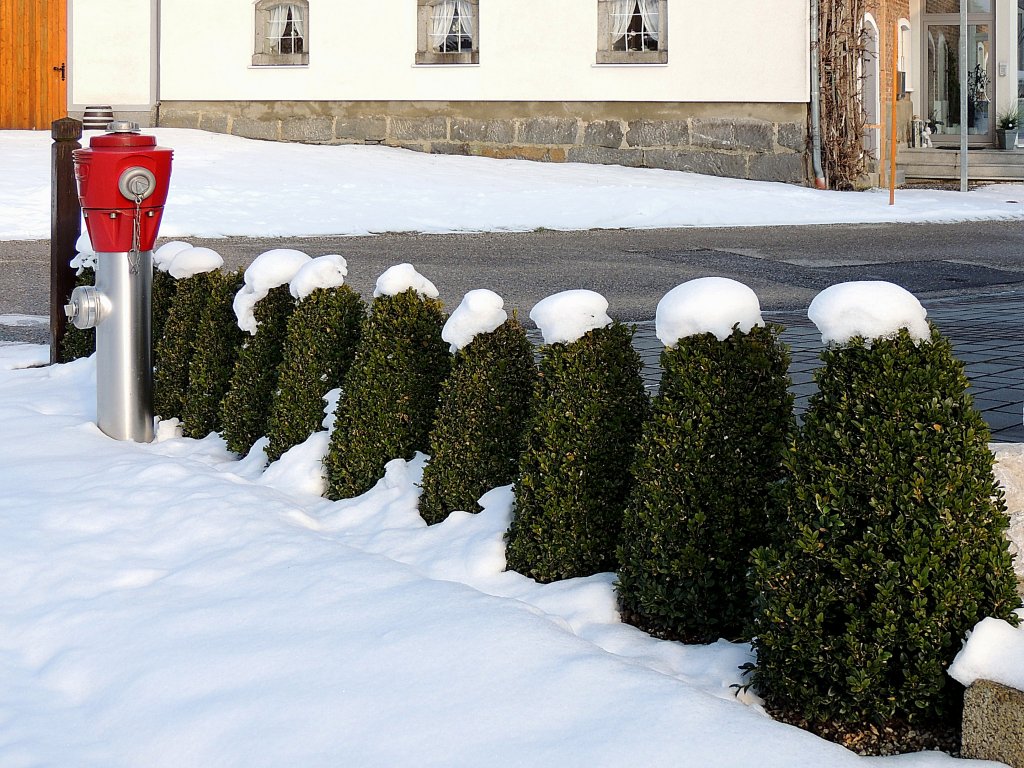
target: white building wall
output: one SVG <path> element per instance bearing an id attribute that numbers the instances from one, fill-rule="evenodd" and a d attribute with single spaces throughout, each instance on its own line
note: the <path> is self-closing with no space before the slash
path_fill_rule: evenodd
<path id="1" fill-rule="evenodd" d="M 253 0 L 176 0 L 162 3 L 160 99 L 168 100 L 381 100 L 751 102 L 806 103 L 809 91 L 808 0 L 668 0 L 668 65 L 596 65 L 597 0 L 480 0 L 480 65 L 414 66 L 416 47 L 416 5 L 414 0 L 310 0 L 308 67 L 251 67 L 254 35 Z"/>
<path id="2" fill-rule="evenodd" d="M 90 105 L 110 105 L 117 109 L 147 109 L 155 103 L 154 67 L 156 55 L 154 0 L 69 0 L 69 31 L 70 69 L 69 106 L 72 111 Z"/>

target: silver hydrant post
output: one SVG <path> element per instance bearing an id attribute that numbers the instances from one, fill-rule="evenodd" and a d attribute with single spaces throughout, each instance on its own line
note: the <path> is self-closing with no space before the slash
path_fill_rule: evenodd
<path id="1" fill-rule="evenodd" d="M 96 328 L 97 420 L 100 430 L 114 439 L 149 443 L 154 438 L 151 321 L 152 252 L 168 191 L 172 150 L 157 146 L 155 137 L 141 135 L 138 124 L 116 121 L 109 124 L 106 135 L 92 137 L 89 148 L 74 151 L 76 177 L 86 225 L 97 257 L 96 285 L 76 287 L 65 310 L 70 321 L 78 328 Z"/>

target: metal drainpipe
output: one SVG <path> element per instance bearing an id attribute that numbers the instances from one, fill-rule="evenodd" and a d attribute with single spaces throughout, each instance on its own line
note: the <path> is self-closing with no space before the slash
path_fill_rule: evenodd
<path id="1" fill-rule="evenodd" d="M 820 84 L 819 61 L 819 0 L 810 0 L 810 67 L 811 107 L 812 158 L 814 174 L 814 186 L 819 189 L 827 189 L 826 181 L 822 166 L 820 119 Z"/>

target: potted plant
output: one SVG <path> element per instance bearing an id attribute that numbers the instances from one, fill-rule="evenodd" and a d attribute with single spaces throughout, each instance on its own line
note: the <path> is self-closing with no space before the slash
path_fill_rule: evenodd
<path id="1" fill-rule="evenodd" d="M 997 118 L 997 141 L 1000 149 L 1014 149 L 1018 134 L 1020 118 L 1019 109 L 1015 104 L 1000 112 Z"/>

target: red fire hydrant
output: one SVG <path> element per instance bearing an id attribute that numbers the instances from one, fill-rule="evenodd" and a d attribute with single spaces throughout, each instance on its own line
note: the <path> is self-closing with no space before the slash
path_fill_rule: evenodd
<path id="1" fill-rule="evenodd" d="M 91 138 L 90 147 L 73 152 L 80 199 L 89 236 L 97 256 L 96 285 L 76 288 L 65 309 L 69 319 L 77 328 L 96 328 L 97 368 L 97 419 L 100 430 L 116 439 L 150 442 L 153 438 L 151 308 L 152 254 L 169 188 L 172 150 L 157 146 L 154 136 L 141 135 L 137 123 L 110 122 L 107 134 Z"/>

